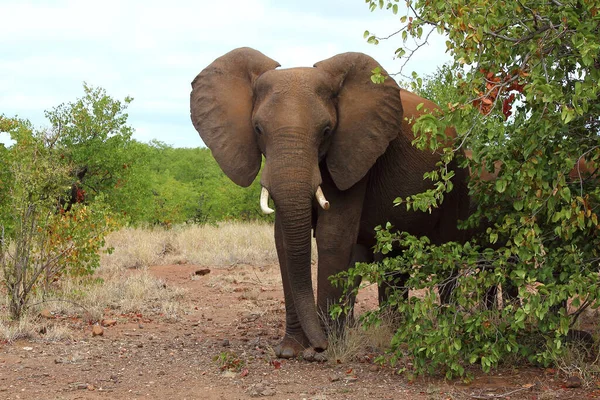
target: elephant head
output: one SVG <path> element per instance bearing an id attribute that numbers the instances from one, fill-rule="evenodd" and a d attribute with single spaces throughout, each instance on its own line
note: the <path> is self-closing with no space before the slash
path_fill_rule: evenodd
<path id="1" fill-rule="evenodd" d="M 323 208 L 327 208 L 326 200 L 320 196 L 322 180 L 320 165 L 325 166 L 338 189 L 344 191 L 360 181 L 399 133 L 403 115 L 398 86 L 391 78 L 381 84 L 371 82 L 372 70 L 380 65 L 370 57 L 360 53 L 341 54 L 315 64 L 313 68 L 276 69 L 280 64 L 255 50 L 241 47 L 217 59 L 200 73 L 192 82 L 191 103 L 191 120 L 226 175 L 238 185 L 247 186 L 255 179 L 261 164 L 261 153 L 266 157 L 260 183 L 272 196 L 282 228 L 287 269 L 295 306 L 302 328 L 313 347 L 324 349 L 327 343 L 316 312 L 310 272 L 310 236 L 314 200 L 316 193 Z"/>

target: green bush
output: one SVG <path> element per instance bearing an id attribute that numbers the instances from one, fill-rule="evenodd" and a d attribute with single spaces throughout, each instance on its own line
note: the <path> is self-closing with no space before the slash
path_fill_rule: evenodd
<path id="1" fill-rule="evenodd" d="M 63 274 L 79 276 L 90 275 L 99 265 L 99 253 L 104 244 L 104 236 L 117 226 L 100 197 L 92 205 L 76 204 L 67 212 L 63 207 L 62 198 L 71 186 L 71 175 L 72 165 L 50 145 L 55 138 L 46 134 L 34 131 L 27 121 L 0 117 L 0 131 L 8 132 L 15 143 L 4 153 L 1 166 L 7 178 L 0 185 L 0 192 L 5 199 L 5 208 L 0 221 L 0 266 L 2 270 L 2 283 L 8 294 L 10 316 L 18 320 L 28 308 L 31 297 L 37 292 L 46 293 L 51 283 Z"/>
<path id="2" fill-rule="evenodd" d="M 462 160 L 474 171 L 493 170 L 496 161 L 502 165 L 495 180 L 480 181 L 475 176 L 469 184 L 476 209 L 464 226 L 473 228 L 485 224 L 483 235 L 466 242 L 432 246 L 426 238 L 417 238 L 395 230 L 390 225 L 379 229 L 377 250 L 385 254 L 395 245 L 406 248 L 402 256 L 388 258 L 376 265 L 359 264 L 349 272 L 350 280 L 357 274 L 374 283 L 391 279 L 397 271 L 411 274 L 408 283 L 389 302 L 403 314 L 392 342 L 390 360 L 398 361 L 409 355 L 417 373 L 443 371 L 447 377 L 464 376 L 469 365 L 478 364 L 486 372 L 511 356 L 540 365 L 549 365 L 562 355 L 569 330 L 577 327 L 577 317 L 588 307 L 599 307 L 600 227 L 598 216 L 600 205 L 600 102 L 598 96 L 600 73 L 600 17 L 596 3 L 583 1 L 491 3 L 484 1 L 408 1 L 409 11 L 401 20 L 400 36 L 425 42 L 431 30 L 446 34 L 447 50 L 455 60 L 431 86 L 415 75 L 412 88 L 425 94 L 441 94 L 437 100 L 444 112 L 440 120 L 426 116 L 415 123 L 415 145 L 445 153 L 439 169 L 426 175 L 437 183 L 436 190 L 396 201 L 398 205 L 424 212 L 436 205 L 451 188 L 444 177 L 445 165 L 463 148 L 473 149 L 473 161 Z M 499 284 L 505 292 L 516 286 L 519 296 L 492 307 L 485 307 L 488 296 Z M 435 289 L 444 283 L 456 286 L 451 304 L 439 305 Z M 455 126 L 460 136 L 452 148 L 442 148 L 444 127 Z M 371 9 L 386 8 L 398 13 L 397 0 L 370 3 Z M 403 298 L 402 291 L 422 290 L 422 296 Z M 410 58 L 411 52 L 401 47 L 396 54 Z M 368 314 L 367 321 L 377 322 L 377 314 Z M 370 42 L 379 40 L 367 32 Z"/>

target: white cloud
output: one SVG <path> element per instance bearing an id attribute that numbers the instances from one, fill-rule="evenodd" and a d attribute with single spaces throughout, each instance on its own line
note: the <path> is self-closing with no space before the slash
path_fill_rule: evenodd
<path id="1" fill-rule="evenodd" d="M 130 123 L 136 130 L 135 138 L 146 141 L 154 138 L 178 146 L 193 146 L 202 144 L 189 121 L 189 98 L 190 82 L 198 72 L 216 58 L 236 47 L 247 46 L 254 47 L 281 63 L 283 67 L 307 66 L 340 52 L 361 51 L 373 56 L 390 72 L 397 72 L 401 63 L 393 59 L 394 49 L 402 44 L 398 40 L 383 42 L 378 46 L 366 44 L 361 35 L 366 28 L 384 36 L 398 28 L 397 18 L 388 12 L 370 13 L 365 3 L 342 0 L 306 0 L 302 2 L 277 0 L 233 0 L 226 2 L 203 0 L 131 0 L 127 1 L 115 0 L 3 0 L 0 4 L 0 50 L 0 113 L 28 118 L 37 126 L 45 125 L 43 111 L 82 95 L 82 81 L 105 88 L 111 96 L 121 99 L 128 95 L 135 98 L 129 109 Z M 421 50 L 408 67 L 427 74 L 447 59 L 443 40 L 435 39 L 433 45 Z"/>

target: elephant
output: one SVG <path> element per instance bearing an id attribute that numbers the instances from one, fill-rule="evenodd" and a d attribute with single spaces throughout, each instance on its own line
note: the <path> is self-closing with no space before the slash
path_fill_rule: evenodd
<path id="1" fill-rule="evenodd" d="M 434 244 L 457 239 L 463 234 L 456 227 L 458 220 L 466 218 L 468 211 L 467 171 L 453 161 L 448 167 L 454 171 L 453 190 L 445 196 L 443 203 L 429 213 L 409 211 L 404 207 L 394 207 L 393 199 L 422 192 L 433 187 L 432 182 L 423 180 L 423 174 L 436 168 L 441 156 L 434 152 L 417 150 L 411 143 L 414 137 L 409 119 L 423 112 L 436 110 L 435 104 L 399 87 L 397 83 L 389 77 L 379 84 L 371 82 L 372 71 L 378 67 L 386 77 L 388 73 L 369 55 L 351 52 L 339 54 L 308 67 L 281 69 L 278 62 L 251 48 L 238 48 L 216 59 L 194 78 L 190 98 L 191 121 L 225 174 L 236 184 L 247 188 L 258 174 L 263 156 L 261 208 L 266 212 L 274 211 L 266 204 L 270 196 L 275 206 L 274 235 L 282 279 L 286 314 L 285 336 L 275 350 L 277 357 L 290 358 L 300 355 L 306 348 L 316 354 L 328 349 L 327 331 L 319 315 L 342 296 L 341 289 L 333 286 L 327 278 L 352 266 L 357 261 L 369 261 L 373 256 L 371 248 L 375 245 L 374 228 L 389 221 L 398 230 L 421 236 L 426 234 Z M 316 239 L 318 257 L 316 303 L 311 276 L 311 233 Z"/>

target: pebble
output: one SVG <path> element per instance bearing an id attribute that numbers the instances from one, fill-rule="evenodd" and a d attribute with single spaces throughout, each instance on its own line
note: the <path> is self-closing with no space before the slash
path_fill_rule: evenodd
<path id="1" fill-rule="evenodd" d="M 582 385 L 582 379 L 577 376 L 571 376 L 566 380 L 565 385 L 568 388 L 580 388 Z"/>

